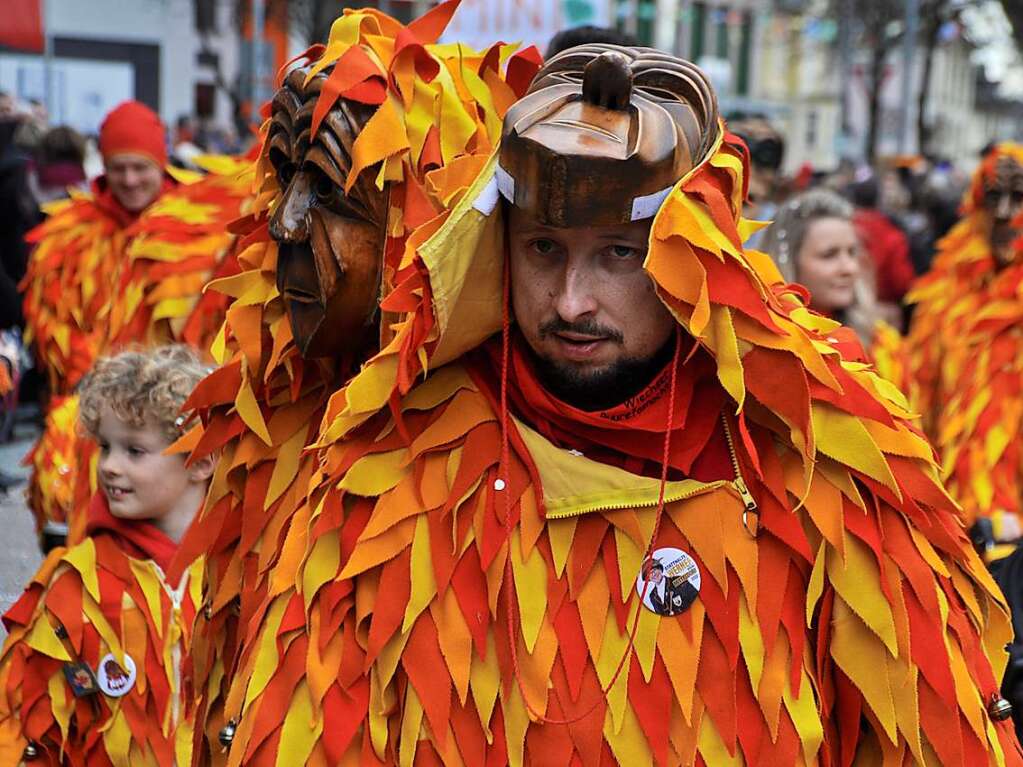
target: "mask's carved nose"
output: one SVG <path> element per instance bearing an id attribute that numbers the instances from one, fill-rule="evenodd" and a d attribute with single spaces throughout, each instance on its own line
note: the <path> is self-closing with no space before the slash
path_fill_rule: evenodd
<path id="1" fill-rule="evenodd" d="M 308 220 L 308 212 L 314 197 L 309 173 L 298 171 L 288 186 L 269 223 L 269 233 L 274 240 L 280 243 L 298 243 L 305 242 L 309 239 Z"/>

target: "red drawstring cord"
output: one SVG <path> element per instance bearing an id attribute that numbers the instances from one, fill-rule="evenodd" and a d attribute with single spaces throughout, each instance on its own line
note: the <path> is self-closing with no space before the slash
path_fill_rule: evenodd
<path id="1" fill-rule="evenodd" d="M 493 489 L 504 493 L 504 523 L 507 549 L 505 564 L 505 581 L 510 587 L 506 606 L 509 646 L 514 676 L 525 706 L 536 721 L 547 724 L 565 725 L 575 723 L 589 716 L 605 699 L 618 680 L 634 648 L 638 625 L 651 581 L 646 580 L 629 634 L 629 642 L 608 685 L 601 688 L 601 696 L 584 712 L 572 718 L 553 719 L 534 709 L 526 694 L 518 662 L 514 583 L 514 578 L 511 561 L 512 532 L 511 521 L 510 454 L 509 433 L 508 388 L 510 357 L 510 257 L 506 232 L 502 324 L 502 357 L 500 395 L 501 444 L 501 461 L 498 479 Z M 659 493 L 654 525 L 650 541 L 641 561 L 641 568 L 651 556 L 663 517 L 677 381 L 681 349 L 681 330 L 676 326 L 676 343 L 672 362 L 668 404 L 668 416 L 664 436 Z"/>

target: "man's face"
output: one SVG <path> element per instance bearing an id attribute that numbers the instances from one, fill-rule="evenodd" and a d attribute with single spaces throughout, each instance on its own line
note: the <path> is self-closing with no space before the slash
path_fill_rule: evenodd
<path id="1" fill-rule="evenodd" d="M 139 213 L 155 201 L 160 193 L 163 181 L 163 169 L 147 156 L 138 154 L 124 153 L 105 159 L 105 174 L 110 190 L 119 203 L 129 212 Z"/>
<path id="2" fill-rule="evenodd" d="M 599 410 L 621 403 L 642 389 L 666 361 L 664 352 L 673 336 L 675 321 L 655 293 L 654 284 L 643 269 L 652 220 L 613 226 L 560 228 L 543 226 L 517 208 L 509 205 L 509 231 L 511 259 L 511 296 L 517 324 L 537 360 L 542 382 L 552 393 L 568 403 L 587 410 Z"/>
<path id="3" fill-rule="evenodd" d="M 1023 167 L 1009 156 L 1000 156 L 996 162 L 994 172 L 985 189 L 984 196 L 984 208 L 987 214 L 990 227 L 989 239 L 994 257 L 1000 266 L 1004 266 L 1012 262 L 1015 257 L 1013 242 L 1019 234 L 1012 222 L 1023 208 Z"/>
<path id="4" fill-rule="evenodd" d="M 2 93 L 0 96 L 0 120 L 5 119 L 13 119 L 16 115 L 16 105 L 13 97 L 7 93 Z"/>

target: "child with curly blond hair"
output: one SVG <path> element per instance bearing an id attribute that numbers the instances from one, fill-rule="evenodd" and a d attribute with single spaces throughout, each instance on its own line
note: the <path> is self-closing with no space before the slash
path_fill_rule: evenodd
<path id="1" fill-rule="evenodd" d="M 130 351 L 100 360 L 80 384 L 80 423 L 85 433 L 99 444 L 98 489 L 89 508 L 88 536 L 80 545 L 52 551 L 22 597 L 3 618 L 10 633 L 0 656 L 0 764 L 160 766 L 190 765 L 191 736 L 190 703 L 183 672 L 201 589 L 198 561 L 176 573 L 170 567 L 179 542 L 202 503 L 215 465 L 211 457 L 187 463 L 183 455 L 168 450 L 180 435 L 180 411 L 192 389 L 209 372 L 187 346 L 170 346 L 148 351 Z"/>

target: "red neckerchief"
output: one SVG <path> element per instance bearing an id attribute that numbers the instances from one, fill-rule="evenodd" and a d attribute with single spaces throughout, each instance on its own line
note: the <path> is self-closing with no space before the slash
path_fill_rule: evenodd
<path id="1" fill-rule="evenodd" d="M 134 213 L 126 209 L 116 198 L 110 189 L 105 176 L 100 176 L 92 182 L 92 190 L 95 204 L 114 219 L 122 227 L 126 227 L 133 223 L 141 213 L 141 211 Z M 165 173 L 157 199 L 177 186 L 177 182 Z"/>
<path id="2" fill-rule="evenodd" d="M 128 521 L 114 517 L 110 511 L 106 496 L 99 490 L 94 494 L 89 507 L 86 534 L 90 537 L 110 536 L 127 555 L 139 559 L 152 559 L 165 573 L 169 571 L 171 561 L 178 547 L 176 543 L 152 523 L 144 520 Z"/>
<path id="3" fill-rule="evenodd" d="M 670 363 L 640 392 L 625 402 L 607 410 L 587 412 L 560 401 L 543 388 L 523 347 L 524 342 L 518 332 L 513 331 L 508 386 L 509 407 L 512 413 L 559 447 L 578 450 L 592 459 L 647 476 L 660 476 L 664 432 L 668 419 L 668 393 L 671 375 Z M 669 461 L 672 479 L 689 477 L 704 481 L 733 478 L 730 457 L 721 422 L 725 396 L 716 379 L 712 361 L 700 348 L 687 360 L 688 349 L 683 349 L 676 383 L 675 406 L 671 421 L 673 431 Z M 469 372 L 475 383 L 497 409 L 500 403 L 501 337 L 497 335 L 468 357 Z"/>

